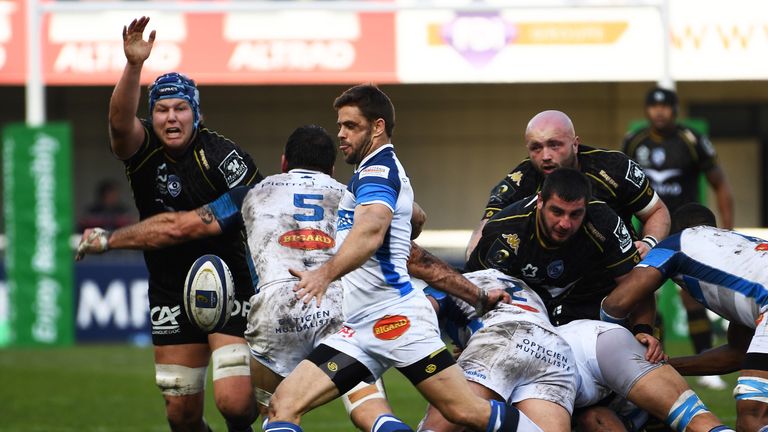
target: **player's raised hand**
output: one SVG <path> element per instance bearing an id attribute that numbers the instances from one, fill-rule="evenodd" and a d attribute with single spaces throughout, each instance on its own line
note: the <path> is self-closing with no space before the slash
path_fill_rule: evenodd
<path id="1" fill-rule="evenodd" d="M 143 33 L 150 19 L 151 18 L 143 16 L 133 20 L 128 26 L 124 26 L 122 35 L 123 39 L 124 51 L 127 60 L 129 64 L 136 65 L 142 64 L 150 55 L 156 35 L 156 31 L 151 31 L 147 40 L 143 40 Z"/>
<path id="2" fill-rule="evenodd" d="M 328 285 L 333 281 L 327 279 L 321 269 L 310 271 L 298 271 L 293 269 L 289 269 L 290 274 L 300 279 L 293 289 L 298 299 L 302 301 L 305 305 L 310 303 L 313 298 L 316 299 L 316 307 L 320 306 L 322 298 L 326 292 Z"/>
<path id="3" fill-rule="evenodd" d="M 85 230 L 78 246 L 75 258 L 78 261 L 83 259 L 86 254 L 100 254 L 106 252 L 108 249 L 108 243 L 111 232 L 100 228 L 89 228 Z"/>

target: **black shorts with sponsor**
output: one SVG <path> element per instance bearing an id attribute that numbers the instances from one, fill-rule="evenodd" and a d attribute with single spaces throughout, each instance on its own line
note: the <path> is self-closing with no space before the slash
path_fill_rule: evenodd
<path id="1" fill-rule="evenodd" d="M 164 290 L 150 285 L 149 292 L 150 315 L 151 329 L 153 345 L 176 345 L 194 343 L 208 343 L 208 334 L 202 331 L 188 319 L 183 306 L 183 290 Z M 235 305 L 230 318 L 225 326 L 219 333 L 235 336 L 244 337 L 250 305 L 249 301 L 251 294 L 248 290 L 237 290 L 235 294 Z"/>

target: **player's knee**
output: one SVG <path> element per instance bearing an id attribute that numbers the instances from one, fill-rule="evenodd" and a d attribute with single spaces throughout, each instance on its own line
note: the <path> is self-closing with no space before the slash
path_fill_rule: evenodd
<path id="1" fill-rule="evenodd" d="M 171 396 L 166 396 L 166 418 L 172 430 L 192 430 L 197 429 L 203 420 L 203 414 L 202 405 L 191 399 Z"/>

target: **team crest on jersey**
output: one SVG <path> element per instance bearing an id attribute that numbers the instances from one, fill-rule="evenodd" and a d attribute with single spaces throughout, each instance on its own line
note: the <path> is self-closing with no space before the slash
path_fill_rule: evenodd
<path id="1" fill-rule="evenodd" d="M 627 252 L 631 248 L 632 244 L 632 239 L 630 234 L 625 224 L 619 218 L 617 225 L 614 230 L 614 234 L 618 240 L 621 251 L 623 253 Z"/>
<path id="2" fill-rule="evenodd" d="M 526 277 L 531 278 L 535 278 L 538 270 L 538 267 L 533 266 L 532 264 L 528 263 L 526 266 L 521 269 L 522 273 L 523 276 Z"/>
<path id="3" fill-rule="evenodd" d="M 218 168 L 223 175 L 227 184 L 228 188 L 232 188 L 240 183 L 247 173 L 248 168 L 243 158 L 238 154 L 236 150 L 232 150 L 219 165 Z"/>
<path id="4" fill-rule="evenodd" d="M 636 159 L 641 165 L 645 166 L 649 165 L 650 157 L 650 149 L 646 146 L 642 145 L 637 148 L 635 155 L 636 155 Z"/>
<path id="5" fill-rule="evenodd" d="M 755 246 L 754 250 L 759 252 L 763 252 L 768 251 L 768 243 L 760 243 Z"/>
<path id="6" fill-rule="evenodd" d="M 523 177 L 523 173 L 519 171 L 516 171 L 511 174 L 508 175 L 508 178 L 518 186 L 520 186 L 520 183 Z"/>
<path id="7" fill-rule="evenodd" d="M 635 162 L 630 160 L 625 178 L 637 187 L 641 187 L 643 182 L 645 179 L 645 175 L 641 167 Z"/>
<path id="8" fill-rule="evenodd" d="M 167 190 L 170 195 L 174 197 L 174 198 L 178 196 L 181 192 L 182 187 L 181 180 L 178 176 L 172 174 L 168 176 L 167 185 Z"/>
<path id="9" fill-rule="evenodd" d="M 519 248 L 520 240 L 517 234 L 502 234 L 502 236 L 506 242 L 508 246 L 512 249 L 515 254 L 517 254 Z"/>
<path id="10" fill-rule="evenodd" d="M 490 259 L 492 263 L 497 265 L 501 265 L 509 258 L 510 254 L 507 250 L 503 249 L 499 249 L 492 255 Z"/>
<path id="11" fill-rule="evenodd" d="M 313 229 L 300 229 L 294 230 L 281 234 L 278 241 L 281 246 L 295 249 L 306 250 L 329 249 L 335 246 L 335 239 L 321 230 Z"/>
<path id="12" fill-rule="evenodd" d="M 651 160 L 653 164 L 657 167 L 659 167 L 664 164 L 664 163 L 666 159 L 666 151 L 662 148 L 656 148 L 651 151 Z"/>
<path id="13" fill-rule="evenodd" d="M 557 260 L 550 263 L 547 267 L 547 274 L 550 278 L 555 279 L 559 278 L 563 274 L 564 268 L 564 264 L 562 260 Z"/>
<path id="14" fill-rule="evenodd" d="M 382 165 L 372 165 L 365 168 L 361 170 L 359 174 L 359 178 L 369 177 L 373 177 L 388 178 L 390 169 L 389 167 Z"/>
<path id="15" fill-rule="evenodd" d="M 410 321 L 407 317 L 400 315 L 395 315 L 393 316 L 386 316 L 380 319 L 374 324 L 373 329 L 374 336 L 379 339 L 386 340 L 393 340 L 398 338 L 404 334 L 410 327 Z"/>

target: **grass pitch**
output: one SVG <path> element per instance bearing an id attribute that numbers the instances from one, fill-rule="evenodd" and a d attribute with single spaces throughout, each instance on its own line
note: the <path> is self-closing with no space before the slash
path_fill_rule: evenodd
<path id="1" fill-rule="evenodd" d="M 155 385 L 151 348 L 142 348 L 126 345 L 102 345 L 51 349 L 0 349 L 0 432 L 49 432 L 82 431 L 102 432 L 167 431 L 162 397 Z M 385 377 L 389 398 L 396 414 L 414 428 L 425 411 L 426 402 L 397 371 L 389 371 Z M 306 431 L 354 431 L 339 400 L 310 412 L 304 419 L 302 425 Z M 735 424 L 735 403 L 731 393 L 737 374 L 724 377 L 732 386 L 722 391 L 704 390 L 692 384 L 708 407 L 729 425 Z M 223 419 L 216 409 L 210 392 L 207 393 L 205 417 L 215 432 L 227 431 Z M 690 351 L 687 341 L 668 345 L 670 353 L 680 355 Z"/>

